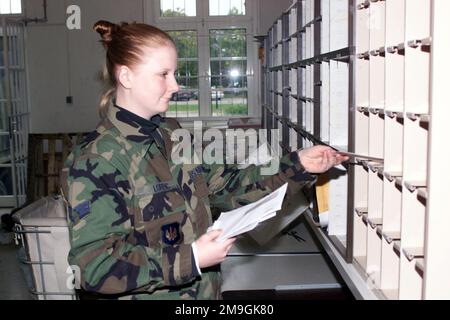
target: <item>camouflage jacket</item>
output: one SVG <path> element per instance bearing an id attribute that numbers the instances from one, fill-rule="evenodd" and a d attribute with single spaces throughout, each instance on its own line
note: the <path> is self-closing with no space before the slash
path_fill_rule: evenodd
<path id="1" fill-rule="evenodd" d="M 255 201 L 288 182 L 288 196 L 296 193 L 307 183 L 313 179 L 300 164 L 297 153 L 293 152 L 281 158 L 279 172 L 272 176 L 262 176 L 258 167 L 253 165 L 240 171 L 236 165 L 200 165 L 174 164 L 171 160 L 172 146 L 171 133 L 180 126 L 174 119 L 162 118 L 158 131 L 163 138 L 149 143 L 148 133 L 142 125 L 126 115 L 128 111 L 112 106 L 107 116 L 92 134 L 73 150 L 66 163 L 62 173 L 63 190 L 69 204 L 69 225 L 71 244 L 68 264 L 78 266 L 81 271 L 81 285 L 85 291 L 136 299 L 220 299 L 220 277 L 218 271 L 205 269 L 200 276 L 197 270 L 191 244 L 203 234 L 212 223 L 211 206 L 226 211 Z"/>

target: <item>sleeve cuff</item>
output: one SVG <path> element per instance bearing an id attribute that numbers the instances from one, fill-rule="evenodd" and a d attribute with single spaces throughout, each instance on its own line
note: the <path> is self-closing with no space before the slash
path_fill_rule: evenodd
<path id="1" fill-rule="evenodd" d="M 300 160 L 298 153 L 299 150 L 292 152 L 285 156 L 289 158 L 289 159 L 294 169 L 294 173 L 292 177 L 290 178 L 294 178 L 297 177 L 307 181 L 316 181 L 317 177 L 317 175 L 309 173 L 306 170 L 301 163 Z"/>
<path id="2" fill-rule="evenodd" d="M 195 243 L 196 242 L 192 243 L 192 247 L 193 257 L 198 274 L 201 275 L 201 270 L 199 266 L 198 259 L 198 252 L 197 247 Z"/>
<path id="3" fill-rule="evenodd" d="M 162 264 L 164 280 L 165 285 L 170 286 L 176 286 L 190 282 L 200 275 L 197 270 L 197 269 L 192 248 L 190 244 L 183 244 L 178 246 L 170 246 L 163 248 L 163 260 Z"/>

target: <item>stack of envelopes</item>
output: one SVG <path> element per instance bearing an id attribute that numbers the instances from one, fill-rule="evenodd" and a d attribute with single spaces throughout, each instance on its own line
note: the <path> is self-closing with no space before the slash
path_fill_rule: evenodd
<path id="1" fill-rule="evenodd" d="M 275 191 L 254 203 L 226 212 L 222 213 L 212 226 L 210 227 L 208 231 L 220 229 L 224 231 L 222 235 L 216 241 L 222 242 L 228 239 L 252 230 L 257 227 L 260 223 L 276 216 L 277 211 L 281 210 L 284 198 L 287 190 L 288 185 L 287 183 Z"/>

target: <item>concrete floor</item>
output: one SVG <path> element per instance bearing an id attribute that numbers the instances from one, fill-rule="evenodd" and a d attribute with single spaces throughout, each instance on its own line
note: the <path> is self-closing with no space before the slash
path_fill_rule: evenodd
<path id="1" fill-rule="evenodd" d="M 32 295 L 29 293 L 25 278 L 18 259 L 18 251 L 20 247 L 15 245 L 16 244 L 12 241 L 12 235 L 6 232 L 0 228 L 0 300 L 28 300 L 32 299 Z"/>

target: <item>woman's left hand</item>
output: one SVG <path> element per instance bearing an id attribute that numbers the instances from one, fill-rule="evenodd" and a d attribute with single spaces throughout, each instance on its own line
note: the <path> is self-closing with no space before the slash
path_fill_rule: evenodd
<path id="1" fill-rule="evenodd" d="M 309 148 L 298 151 L 300 162 L 307 172 L 315 174 L 323 173 L 327 171 L 333 167 L 338 165 L 344 162 L 349 160 L 349 157 L 341 155 L 336 151 L 329 147 L 325 146 L 315 146 L 310 148 Z"/>

